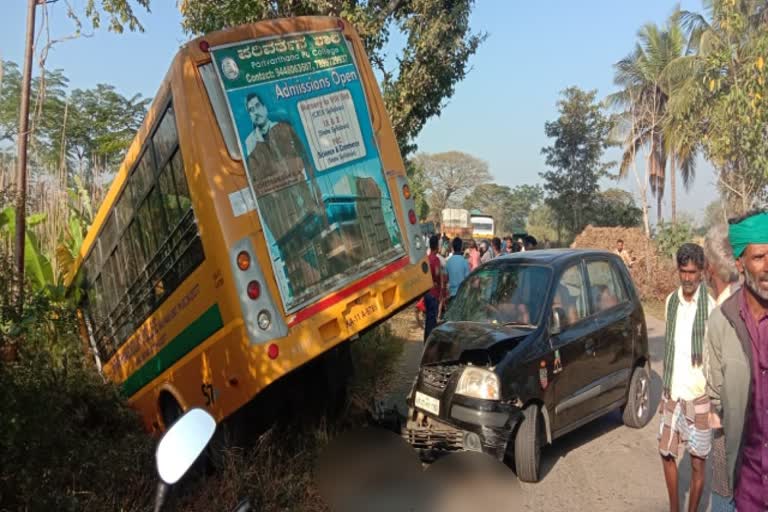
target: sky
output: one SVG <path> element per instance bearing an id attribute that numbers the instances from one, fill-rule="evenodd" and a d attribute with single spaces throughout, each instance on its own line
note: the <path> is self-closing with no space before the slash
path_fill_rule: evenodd
<path id="1" fill-rule="evenodd" d="M 540 148 L 552 143 L 544 134 L 544 124 L 557 118 L 557 103 L 560 91 L 572 85 L 589 90 L 596 89 L 600 100 L 617 89 L 613 84 L 613 64 L 628 54 L 634 46 L 637 30 L 647 22 L 664 23 L 675 7 L 674 0 L 617 1 L 613 0 L 550 0 L 538 2 L 524 2 L 520 0 L 477 0 L 469 22 L 474 32 L 486 32 L 488 37 L 472 58 L 468 75 L 458 86 L 440 116 L 429 121 L 416 141 L 420 152 L 435 153 L 453 150 L 465 152 L 487 161 L 495 182 L 510 186 L 541 183 L 539 173 L 547 169 Z M 111 83 L 126 97 L 139 92 L 147 98 L 154 95 L 178 47 L 190 37 L 181 30 L 181 17 L 173 0 L 151 0 L 151 14 L 136 9 L 146 32 L 114 34 L 103 28 L 94 31 L 92 36 L 65 41 L 54 46 L 48 55 L 47 68 L 63 68 L 72 88 L 88 88 L 100 83 Z M 3 0 L 3 16 L 0 22 L 0 59 L 22 62 L 27 1 L 21 0 Z M 699 217 L 706 205 L 717 198 L 713 168 L 705 161 L 700 159 L 693 188 L 686 193 L 678 181 L 678 209 Z M 75 27 L 66 16 L 66 0 L 47 5 L 51 38 L 61 38 L 72 33 Z M 605 180 L 602 186 L 624 188 L 639 197 L 635 178 L 631 176 L 617 182 Z M 387 62 L 391 67 L 402 38 L 394 37 L 391 46 L 392 53 Z M 700 0 L 681 1 L 682 9 L 701 10 Z M 76 11 L 81 12 L 87 0 L 68 0 Z M 667 192 L 663 209 L 668 218 L 670 197 Z M 619 155 L 614 151 L 606 154 L 606 160 L 617 160 Z M 38 27 L 42 22 L 42 10 L 38 9 Z"/>

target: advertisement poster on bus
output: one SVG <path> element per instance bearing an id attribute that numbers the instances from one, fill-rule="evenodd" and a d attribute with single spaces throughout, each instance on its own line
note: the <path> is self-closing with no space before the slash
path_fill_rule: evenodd
<path id="1" fill-rule="evenodd" d="M 403 255 L 404 251 L 400 231 L 375 140 L 363 86 L 348 46 L 339 30 L 249 41 L 210 49 L 236 130 L 243 160 L 269 247 L 274 269 L 286 309 L 291 312 L 321 296 Z"/>

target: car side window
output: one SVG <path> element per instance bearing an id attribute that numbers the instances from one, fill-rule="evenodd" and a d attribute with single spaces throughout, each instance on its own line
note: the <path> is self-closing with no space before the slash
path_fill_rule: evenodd
<path id="1" fill-rule="evenodd" d="M 575 264 L 564 271 L 557 285 L 552 305 L 553 311 L 557 308 L 561 308 L 561 329 L 571 325 L 588 316 L 588 310 L 585 289 L 580 264 Z"/>
<path id="2" fill-rule="evenodd" d="M 596 313 L 606 310 L 626 301 L 626 294 L 615 268 L 609 261 L 591 261 L 587 263 L 587 270 L 590 286 L 590 296 L 592 305 Z"/>
<path id="3" fill-rule="evenodd" d="M 629 302 L 629 296 L 627 292 L 626 283 L 622 276 L 621 272 L 616 263 L 611 263 L 611 268 L 616 288 L 616 292 L 618 299 L 620 303 Z"/>

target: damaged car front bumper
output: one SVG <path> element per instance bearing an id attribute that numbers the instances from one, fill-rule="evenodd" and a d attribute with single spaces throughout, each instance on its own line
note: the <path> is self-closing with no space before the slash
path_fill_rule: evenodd
<path id="1" fill-rule="evenodd" d="M 503 460 L 516 427 L 522 416 L 520 405 L 509 401 L 496 401 L 475 399 L 456 394 L 452 391 L 451 378 L 445 378 L 441 382 L 422 372 L 408 398 L 409 407 L 407 420 L 401 429 L 401 436 L 418 451 L 423 459 L 431 459 L 445 453 L 461 451 L 472 451 L 485 453 L 499 460 Z"/>

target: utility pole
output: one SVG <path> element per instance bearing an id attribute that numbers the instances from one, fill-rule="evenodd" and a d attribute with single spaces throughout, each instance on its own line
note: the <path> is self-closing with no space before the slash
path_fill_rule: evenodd
<path id="1" fill-rule="evenodd" d="M 18 138 L 17 203 L 15 225 L 15 254 L 17 274 L 17 307 L 20 314 L 22 312 L 24 296 L 24 273 L 25 251 L 26 217 L 27 167 L 27 149 L 29 133 L 29 108 L 32 65 L 36 7 L 40 0 L 28 0 L 27 23 L 25 47 L 25 57 L 21 91 L 21 99 Z"/>

